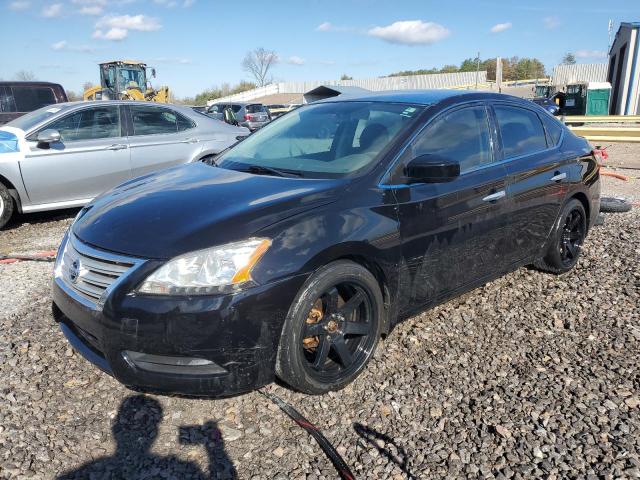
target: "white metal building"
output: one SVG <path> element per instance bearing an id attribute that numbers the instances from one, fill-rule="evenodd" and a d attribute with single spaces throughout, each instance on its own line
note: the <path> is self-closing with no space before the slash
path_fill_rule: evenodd
<path id="1" fill-rule="evenodd" d="M 610 106 L 610 114 L 625 115 L 640 115 L 640 22 L 622 22 L 617 32 L 609 54 L 609 63 L 607 80 L 612 84 L 612 96 Z"/>

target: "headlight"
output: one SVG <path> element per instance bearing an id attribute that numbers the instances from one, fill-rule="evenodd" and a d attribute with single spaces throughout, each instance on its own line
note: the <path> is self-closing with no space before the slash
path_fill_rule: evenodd
<path id="1" fill-rule="evenodd" d="M 162 295 L 201 295 L 219 292 L 220 287 L 240 285 L 251 280 L 251 270 L 272 244 L 269 239 L 253 238 L 245 241 L 236 242 L 193 252 L 179 256 L 171 260 L 149 276 L 138 289 L 139 293 Z"/>

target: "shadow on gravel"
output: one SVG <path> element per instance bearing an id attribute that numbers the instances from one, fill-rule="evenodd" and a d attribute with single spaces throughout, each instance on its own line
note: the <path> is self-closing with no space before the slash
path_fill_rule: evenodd
<path id="1" fill-rule="evenodd" d="M 57 221 L 72 218 L 76 216 L 80 209 L 79 207 L 77 208 L 72 208 L 68 209 L 47 211 L 24 214 L 16 214 L 3 229 L 5 231 L 17 229 L 26 224 L 30 224 L 32 225 L 46 223 L 53 221 Z"/>
<path id="2" fill-rule="evenodd" d="M 379 453 L 387 458 L 399 467 L 409 480 L 413 480 L 417 478 L 408 470 L 408 455 L 403 447 L 397 445 L 394 439 L 371 428 L 356 422 L 353 426 L 356 433 L 369 444 L 373 447 L 377 449 Z M 391 452 L 391 445 L 397 453 Z"/>
<path id="3" fill-rule="evenodd" d="M 188 426 L 179 428 L 179 440 L 182 445 L 203 445 L 207 451 L 209 464 L 209 472 L 203 472 L 196 463 L 182 460 L 174 456 L 165 456 L 154 454 L 150 450 L 158 434 L 158 429 L 163 416 L 162 407 L 157 401 L 144 395 L 136 395 L 125 398 L 112 425 L 112 432 L 117 444 L 115 455 L 96 459 L 58 477 L 59 480 L 106 478 L 111 479 L 176 478 L 183 479 L 201 479 L 236 478 L 236 472 L 231 461 L 224 451 L 224 445 L 220 431 L 215 422 L 208 422 L 201 426 Z"/>

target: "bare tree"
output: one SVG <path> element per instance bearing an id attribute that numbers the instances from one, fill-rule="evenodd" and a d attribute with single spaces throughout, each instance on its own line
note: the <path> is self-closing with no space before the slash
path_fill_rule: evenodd
<path id="1" fill-rule="evenodd" d="M 15 74 L 15 79 L 19 81 L 34 81 L 36 78 L 35 74 L 31 71 L 21 70 Z"/>
<path id="2" fill-rule="evenodd" d="M 247 53 L 242 63 L 242 68 L 254 78 L 258 86 L 262 87 L 272 81 L 272 77 L 268 76 L 271 69 L 277 62 L 277 54 L 273 51 L 266 50 L 261 47 Z"/>

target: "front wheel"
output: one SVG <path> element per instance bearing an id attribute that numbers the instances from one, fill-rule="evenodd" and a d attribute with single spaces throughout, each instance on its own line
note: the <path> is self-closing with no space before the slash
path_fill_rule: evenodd
<path id="1" fill-rule="evenodd" d="M 14 207 L 13 199 L 10 194 L 8 190 L 5 186 L 0 183 L 0 229 L 5 226 L 13 215 Z"/>
<path id="2" fill-rule="evenodd" d="M 550 243 L 544 256 L 533 264 L 535 267 L 541 270 L 557 274 L 564 273 L 572 269 L 577 263 L 587 232 L 587 219 L 585 210 L 583 204 L 576 199 L 571 199 L 563 208 L 558 222 L 555 226 L 551 236 Z"/>
<path id="3" fill-rule="evenodd" d="M 294 388 L 305 393 L 318 394 L 341 389 L 355 379 L 362 371 L 374 353 L 382 329 L 383 299 L 377 280 L 366 268 L 349 261 L 338 261 L 321 268 L 305 283 L 291 307 L 283 328 L 276 363 L 276 373 L 279 378 Z"/>

